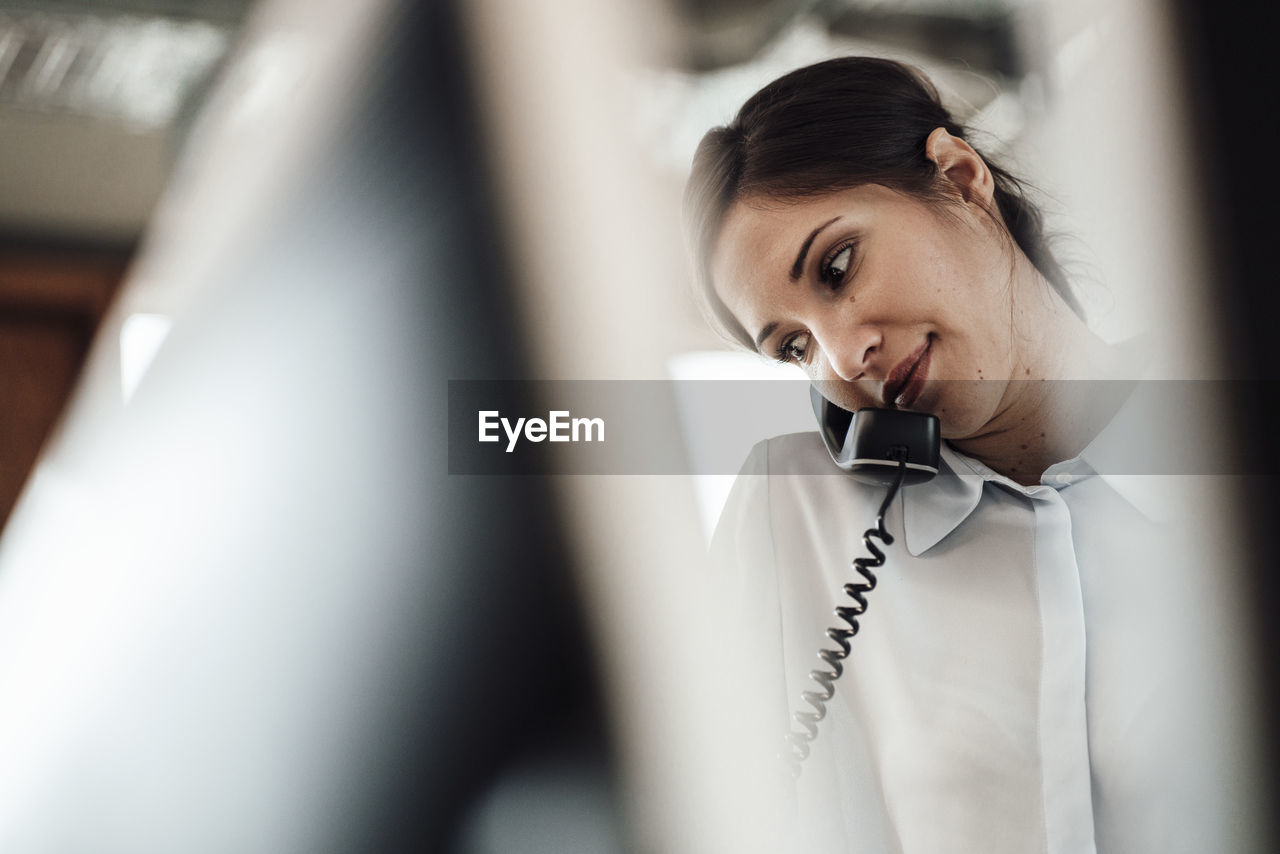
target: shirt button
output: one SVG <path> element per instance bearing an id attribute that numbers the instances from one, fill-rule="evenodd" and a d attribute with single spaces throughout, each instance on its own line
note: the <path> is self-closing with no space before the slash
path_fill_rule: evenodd
<path id="1" fill-rule="evenodd" d="M 1066 485 L 1072 483 L 1074 479 L 1073 475 L 1069 474 L 1056 474 L 1053 479 L 1058 483 Z"/>

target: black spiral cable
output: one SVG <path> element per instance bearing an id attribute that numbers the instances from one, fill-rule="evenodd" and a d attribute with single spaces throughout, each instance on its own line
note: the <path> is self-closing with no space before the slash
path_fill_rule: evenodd
<path id="1" fill-rule="evenodd" d="M 800 710 L 793 713 L 792 718 L 803 730 L 792 729 L 786 736 L 788 755 L 784 757 L 793 778 L 800 777 L 801 763 L 810 755 L 810 744 L 817 738 L 819 722 L 826 716 L 826 704 L 835 696 L 834 684 L 844 671 L 843 662 L 851 651 L 850 640 L 859 630 L 858 618 L 867 610 L 865 594 L 875 588 L 878 579 L 871 570 L 885 564 L 885 554 L 873 540 L 878 539 L 890 546 L 895 540 L 885 527 L 884 518 L 887 510 L 903 484 L 906 471 L 906 453 L 895 455 L 899 462 L 897 477 L 879 507 L 875 527 L 867 529 L 863 535 L 863 543 L 870 557 L 856 557 L 851 563 L 865 581 L 845 583 L 842 590 L 854 603 L 835 607 L 835 615 L 847 624 L 848 628 L 834 626 L 826 629 L 826 635 L 839 649 L 823 648 L 816 654 L 829 668 L 811 670 L 807 676 L 820 687 L 821 691 L 808 690 L 801 692 L 801 698 L 813 711 Z"/>

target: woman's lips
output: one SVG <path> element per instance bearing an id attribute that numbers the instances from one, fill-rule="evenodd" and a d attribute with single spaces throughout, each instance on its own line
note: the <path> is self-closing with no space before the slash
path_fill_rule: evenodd
<path id="1" fill-rule="evenodd" d="M 919 348 L 896 365 L 882 384 L 882 400 L 885 407 L 890 408 L 898 407 L 907 408 L 917 399 L 923 390 L 928 377 L 932 339 L 930 336 Z"/>

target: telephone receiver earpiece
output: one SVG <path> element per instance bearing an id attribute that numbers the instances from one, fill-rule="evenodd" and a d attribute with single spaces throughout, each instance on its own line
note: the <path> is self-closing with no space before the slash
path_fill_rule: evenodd
<path id="1" fill-rule="evenodd" d="M 815 386 L 810 386 L 810 397 L 824 443 L 837 467 L 868 483 L 891 486 L 898 480 L 900 465 L 905 457 L 906 469 L 902 483 L 909 485 L 927 481 L 939 473 L 940 427 L 938 418 L 931 414 L 889 409 L 866 408 L 851 412 L 830 402 Z"/>

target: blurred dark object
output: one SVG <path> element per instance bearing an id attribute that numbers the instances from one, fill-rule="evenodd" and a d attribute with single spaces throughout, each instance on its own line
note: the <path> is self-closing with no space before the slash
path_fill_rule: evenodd
<path id="1" fill-rule="evenodd" d="M 269 109 L 220 115 L 273 135 L 305 126 L 309 150 L 240 151 L 236 132 L 198 137 L 203 158 L 184 163 L 172 219 L 149 236 L 138 258 L 177 255 L 171 281 L 149 282 L 191 296 L 174 311 L 172 329 L 127 405 L 105 406 L 80 420 L 74 402 L 57 443 L 15 513 L 0 552 L 0 708 L 0 791 L 9 794 L 0 824 L 0 850 L 115 854 L 447 851 L 503 803 L 504 779 L 535 780 L 564 840 L 576 815 L 613 846 L 621 838 L 592 657 L 548 478 L 453 477 L 446 470 L 448 380 L 520 376 L 525 365 L 501 240 L 454 4 L 404 2 L 370 27 L 372 42 L 352 40 L 308 4 L 281 0 L 256 35 L 270 45 L 281 36 L 358 48 L 360 73 L 351 94 L 321 90 L 305 75 Z M 251 229 L 212 229 L 210 221 L 251 212 L 201 209 L 200 201 L 245 206 L 246 194 L 196 192 L 235 183 L 236 169 L 208 170 L 228 156 L 272 158 L 279 189 Z M 193 244 L 206 249 L 207 268 L 191 261 Z"/>
<path id="2" fill-rule="evenodd" d="M 1264 96 L 1276 78 L 1274 25 L 1261 5 L 1225 7 L 1205 0 L 1176 0 L 1178 52 L 1183 58 L 1191 113 L 1193 173 L 1208 207 L 1201 218 L 1209 229 L 1209 267 L 1216 275 L 1206 286 L 1218 311 L 1218 339 L 1224 348 L 1229 375 L 1238 379 L 1280 380 L 1280 351 L 1276 345 L 1275 319 L 1280 316 L 1280 300 L 1275 261 L 1275 236 L 1280 223 L 1280 177 L 1270 161 L 1270 142 L 1277 138 L 1277 112 Z M 1274 617 L 1280 605 L 1280 548 L 1275 521 L 1280 512 L 1277 477 L 1262 474 L 1239 479 L 1245 527 L 1257 636 L 1254 650 L 1262 677 L 1260 727 L 1266 759 L 1260 764 L 1269 774 L 1271 800 L 1258 815 L 1271 817 L 1270 840 L 1280 844 L 1280 831 L 1272 807 L 1280 795 L 1280 741 L 1274 725 L 1280 718 L 1280 624 Z M 1269 455 L 1255 470 L 1273 473 L 1280 453 L 1280 400 L 1252 398 L 1227 414 L 1236 440 L 1231 452 Z"/>

